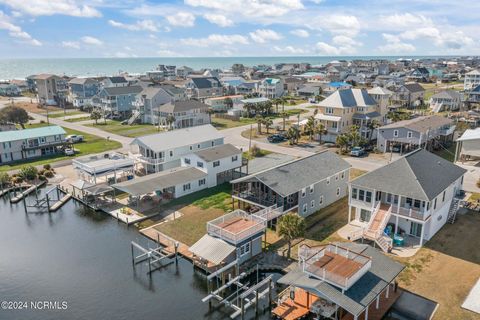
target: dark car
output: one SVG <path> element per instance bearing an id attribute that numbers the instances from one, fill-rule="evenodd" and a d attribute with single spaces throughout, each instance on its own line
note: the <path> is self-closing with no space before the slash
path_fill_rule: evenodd
<path id="1" fill-rule="evenodd" d="M 285 141 L 286 138 L 283 135 L 279 134 L 274 134 L 269 136 L 268 135 L 267 140 L 271 143 L 277 143 Z"/>

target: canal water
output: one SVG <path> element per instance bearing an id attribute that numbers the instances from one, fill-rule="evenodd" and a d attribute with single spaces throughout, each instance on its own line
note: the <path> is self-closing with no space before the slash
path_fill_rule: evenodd
<path id="1" fill-rule="evenodd" d="M 12 205 L 5 196 L 0 202 L 0 301 L 6 301 L 17 304 L 16 308 L 24 308 L 20 310 L 0 310 L 0 319 L 52 319 L 117 319 L 227 319 L 233 310 L 219 308 L 209 311 L 208 304 L 202 303 L 201 299 L 206 295 L 206 280 L 200 273 L 194 272 L 191 262 L 179 258 L 178 266 L 172 264 L 153 273 L 151 278 L 147 275 L 148 267 L 142 264 L 132 268 L 130 242 L 133 240 L 146 246 L 148 241 L 133 227 L 128 228 L 105 214 L 93 212 L 77 202 L 72 200 L 55 213 L 33 213 L 25 214 L 22 202 Z M 259 318 L 269 319 L 268 311 Z M 44 301 L 50 302 L 47 306 L 42 308 Z M 254 318 L 250 311 L 248 318 Z"/>

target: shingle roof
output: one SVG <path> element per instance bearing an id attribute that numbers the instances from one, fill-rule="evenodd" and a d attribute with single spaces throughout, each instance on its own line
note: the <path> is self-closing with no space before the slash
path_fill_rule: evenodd
<path id="1" fill-rule="evenodd" d="M 240 154 L 242 150 L 240 150 L 231 144 L 224 144 L 222 145 L 221 145 L 206 149 L 195 152 L 196 155 L 202 159 L 208 162 L 210 162 L 228 157 Z"/>
<path id="2" fill-rule="evenodd" d="M 428 201 L 432 200 L 437 196 L 451 184 L 462 176 L 466 170 L 440 157 L 422 149 L 419 149 L 404 156 L 393 162 L 359 177 L 351 182 L 352 186 L 356 186 L 369 188 L 416 199 Z"/>
<path id="3" fill-rule="evenodd" d="M 361 107 L 372 106 L 376 105 L 376 101 L 371 97 L 365 89 L 344 89 L 342 90 L 338 90 L 334 92 L 329 96 L 325 99 L 319 103 L 319 106 L 326 107 L 339 107 L 343 108 L 348 107 L 355 107 L 359 106 Z"/>
<path id="4" fill-rule="evenodd" d="M 445 90 L 431 96 L 432 99 L 440 99 L 438 98 L 445 99 L 460 99 L 461 97 L 460 93 L 456 91 L 452 90 Z"/>
<path id="5" fill-rule="evenodd" d="M 413 92 L 422 92 L 426 90 L 419 84 L 415 82 L 416 83 L 412 83 L 406 84 L 404 86 L 408 91 Z"/>
<path id="6" fill-rule="evenodd" d="M 426 116 L 405 120 L 400 121 L 387 125 L 380 127 L 379 130 L 385 129 L 400 128 L 407 128 L 414 131 L 422 133 L 426 133 L 434 129 L 439 128 L 446 125 L 452 124 L 453 120 L 445 117 L 434 115 Z"/>
<path id="7" fill-rule="evenodd" d="M 138 144 L 142 144 L 156 152 L 168 150 L 183 146 L 186 146 L 196 144 L 207 141 L 212 140 L 222 139 L 223 137 L 211 124 L 180 129 L 158 133 L 135 138 L 131 144 L 133 145 Z"/>
<path id="8" fill-rule="evenodd" d="M 113 76 L 115 77 L 110 77 L 108 78 L 111 82 L 116 84 L 120 83 L 124 83 L 129 82 L 124 78 L 126 77 L 120 76 Z"/>
<path id="9" fill-rule="evenodd" d="M 141 96 L 145 96 L 146 99 L 151 99 L 155 97 L 160 91 L 164 91 L 163 88 L 157 87 L 145 87 L 140 93 Z"/>
<path id="10" fill-rule="evenodd" d="M 185 101 L 178 101 L 167 103 L 161 106 L 160 107 L 160 111 L 170 113 L 183 112 L 198 109 L 203 109 L 205 112 L 209 107 L 209 106 L 199 101 L 195 100 L 187 100 Z"/>
<path id="11" fill-rule="evenodd" d="M 371 268 L 353 285 L 346 291 L 342 293 L 341 289 L 321 280 L 309 276 L 298 267 L 278 280 L 279 283 L 284 284 L 291 285 L 302 288 L 313 293 L 318 293 L 333 302 L 339 305 L 353 315 L 360 315 L 368 305 L 370 305 L 389 283 L 393 281 L 404 268 L 404 266 L 381 253 L 379 250 L 367 245 L 352 243 L 336 243 L 356 253 L 362 254 L 371 257 L 372 261 Z"/>
<path id="12" fill-rule="evenodd" d="M 256 179 L 260 181 L 279 194 L 283 196 L 287 196 L 296 192 L 307 186 L 314 184 L 350 167 L 348 163 L 336 154 L 329 151 L 325 151 L 316 154 L 289 162 L 268 170 L 234 180 L 232 183 L 240 182 L 245 180 Z"/>
<path id="13" fill-rule="evenodd" d="M 92 83 L 96 83 L 98 82 L 94 79 L 90 78 L 73 78 L 67 83 L 72 84 L 85 84 Z"/>
<path id="14" fill-rule="evenodd" d="M 195 77 L 191 78 L 192 81 L 198 89 L 212 88 L 212 83 L 216 82 L 217 84 L 217 86 L 221 86 L 220 81 L 215 77 Z"/>
<path id="15" fill-rule="evenodd" d="M 104 88 L 105 92 L 110 96 L 122 95 L 135 94 L 142 92 L 143 88 L 140 86 L 126 86 L 122 87 L 108 87 Z"/>
<path id="16" fill-rule="evenodd" d="M 65 130 L 62 127 L 54 125 L 55 126 L 49 126 L 37 128 L 20 130 L 2 131 L 0 133 L 0 142 L 16 141 L 21 140 L 41 137 L 66 134 Z"/>

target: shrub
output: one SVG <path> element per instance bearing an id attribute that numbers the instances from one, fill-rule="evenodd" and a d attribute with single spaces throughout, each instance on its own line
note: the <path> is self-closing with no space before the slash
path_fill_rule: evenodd
<path id="1" fill-rule="evenodd" d="M 480 179 L 476 182 L 476 186 L 480 188 Z"/>
<path id="2" fill-rule="evenodd" d="M 46 164 L 42 166 L 44 167 L 43 168 L 46 170 L 51 170 L 51 165 L 50 164 Z"/>
<path id="3" fill-rule="evenodd" d="M 44 176 L 48 178 L 52 178 L 54 175 L 54 173 L 50 170 L 46 170 L 44 174 Z"/>
<path id="4" fill-rule="evenodd" d="M 38 179 L 41 181 L 43 181 L 47 180 L 47 177 L 43 175 L 38 175 Z"/>
<path id="5" fill-rule="evenodd" d="M 12 182 L 15 184 L 19 184 L 23 182 L 23 179 L 21 177 L 17 176 L 17 177 L 12 178 Z"/>
<path id="6" fill-rule="evenodd" d="M 38 170 L 33 166 L 25 166 L 20 169 L 19 176 L 20 177 L 24 180 L 33 180 L 37 177 L 38 173 Z"/>
<path id="7" fill-rule="evenodd" d="M 2 187 L 9 184 L 11 179 L 9 175 L 7 174 L 9 173 L 3 172 L 1 173 L 0 174 L 0 183 L 1 187 Z"/>

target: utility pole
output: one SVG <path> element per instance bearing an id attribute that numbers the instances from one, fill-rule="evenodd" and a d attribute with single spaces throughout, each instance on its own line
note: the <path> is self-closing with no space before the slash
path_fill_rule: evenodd
<path id="1" fill-rule="evenodd" d="M 252 135 L 253 125 L 252 123 L 250 127 L 249 142 L 249 147 L 248 151 L 250 155 L 251 149 Z"/>

